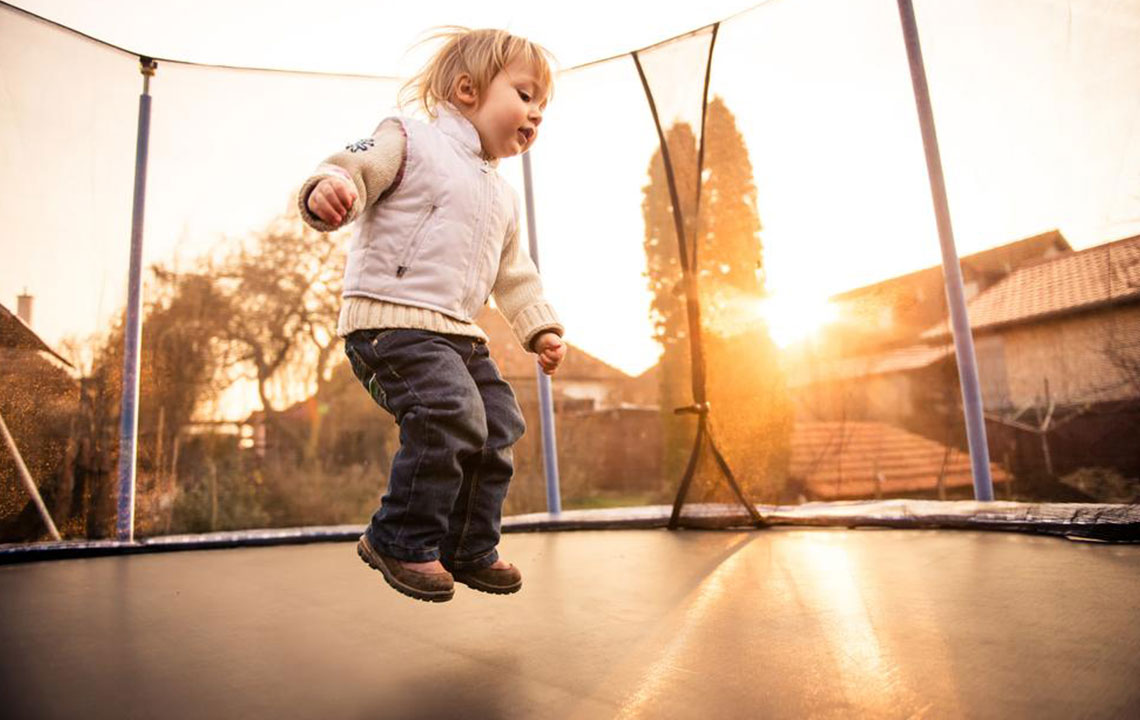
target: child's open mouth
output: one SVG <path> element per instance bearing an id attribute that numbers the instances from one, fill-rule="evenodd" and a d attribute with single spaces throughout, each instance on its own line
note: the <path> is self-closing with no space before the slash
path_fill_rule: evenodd
<path id="1" fill-rule="evenodd" d="M 520 140 L 520 144 L 527 145 L 530 141 L 534 134 L 534 128 L 520 128 L 518 131 L 518 135 Z"/>

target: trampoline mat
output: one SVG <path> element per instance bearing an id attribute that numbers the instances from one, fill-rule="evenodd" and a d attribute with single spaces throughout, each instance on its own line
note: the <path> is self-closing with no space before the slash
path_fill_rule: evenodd
<path id="1" fill-rule="evenodd" d="M 883 717 L 1140 716 L 1140 546 L 1076 542 L 1019 533 L 932 530 L 779 528 L 756 531 L 619 530 L 509 534 L 503 537 L 502 555 L 524 570 L 524 588 L 517 596 L 489 596 L 459 586 L 453 602 L 429 605 L 398 595 L 343 542 L 86 558 L 0 566 L 0 690 L 5 716 L 48 718 L 342 718 Z"/>

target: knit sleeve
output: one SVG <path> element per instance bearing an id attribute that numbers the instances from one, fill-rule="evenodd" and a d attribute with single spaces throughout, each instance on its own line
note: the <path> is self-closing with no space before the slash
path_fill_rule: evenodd
<path id="1" fill-rule="evenodd" d="M 400 179 L 406 154 L 406 135 L 402 122 L 397 118 L 389 118 L 381 122 L 371 137 L 360 140 L 326 159 L 304 183 L 298 194 L 298 204 L 303 221 L 321 232 L 330 232 L 351 223 L 387 192 L 394 189 Z M 357 198 L 343 222 L 337 225 L 326 223 L 308 210 L 309 195 L 320 181 L 329 176 L 339 177 L 353 184 L 357 192 Z"/>
<path id="2" fill-rule="evenodd" d="M 545 300 L 541 281 L 535 264 L 523 249 L 520 240 L 517 201 L 516 197 L 515 219 L 504 243 L 498 272 L 492 292 L 497 307 L 509 323 L 517 339 L 527 352 L 535 352 L 531 344 L 541 332 L 551 331 L 563 336 L 564 329 L 553 307 Z"/>

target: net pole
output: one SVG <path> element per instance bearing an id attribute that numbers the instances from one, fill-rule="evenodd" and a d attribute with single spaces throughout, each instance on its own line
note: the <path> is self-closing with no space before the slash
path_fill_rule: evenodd
<path id="1" fill-rule="evenodd" d="M 560 514 L 561 508 L 560 487 L 551 378 L 543 372 L 541 366 L 536 362 L 536 370 L 540 415 L 545 480 L 548 512 L 552 514 Z M 530 153 L 526 152 L 522 156 L 528 235 L 530 256 L 537 269 L 539 262 Z"/>
<path id="2" fill-rule="evenodd" d="M 149 93 L 149 82 L 155 71 L 157 64 L 152 58 L 140 57 L 140 71 L 143 76 L 143 90 L 139 100 L 129 276 L 125 331 L 120 426 L 116 536 L 119 541 L 133 542 L 137 457 L 138 417 L 141 329 L 141 274 L 146 178 L 150 124 L 151 97 Z"/>
<path id="3" fill-rule="evenodd" d="M 954 240 L 930 98 L 913 7 L 912 0 L 897 0 L 919 118 L 941 249 L 946 292 L 955 347 L 971 463 L 975 500 L 993 501 L 993 493 L 988 449 L 976 357 L 966 305 L 960 265 Z"/>

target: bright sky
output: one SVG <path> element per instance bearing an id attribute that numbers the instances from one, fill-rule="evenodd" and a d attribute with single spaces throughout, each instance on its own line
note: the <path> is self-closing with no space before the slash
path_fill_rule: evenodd
<path id="1" fill-rule="evenodd" d="M 881 0 L 776 0 L 721 26 L 711 85 L 736 115 L 755 169 L 774 328 L 786 340 L 828 315 L 822 303 L 829 294 L 940 262 L 928 185 L 895 3 Z M 928 0 L 916 8 L 933 98 L 958 248 L 964 254 L 1058 227 L 1078 249 L 1140 233 L 1140 1 L 964 0 L 950 4 Z M 24 286 L 37 298 L 35 329 L 50 343 L 102 327 L 124 300 L 140 75 L 133 60 L 0 8 L 0 216 L 5 217 L 0 302 L 11 308 Z M 17 5 L 136 52 L 205 63 L 401 75 L 418 67 L 424 51 L 407 51 L 426 29 L 444 23 L 506 27 L 548 45 L 565 67 L 631 50 L 734 13 L 754 3 L 723 0 L 677 3 L 348 2 L 314 11 L 315 4 L 280 2 L 22 0 Z M 189 260 L 211 250 L 221 237 L 246 235 L 280 211 L 316 161 L 369 131 L 392 110 L 396 82 L 196 68 L 163 62 L 152 84 L 153 110 L 145 237 L 147 261 Z M 630 374 L 654 364 L 658 350 L 649 337 L 642 243 L 641 190 L 656 137 L 633 64 L 628 58 L 562 74 L 534 156 L 540 258 L 550 298 L 564 318 L 571 341 Z M 696 46 L 658 63 L 666 87 L 684 87 L 702 55 Z M 501 168 L 522 193 L 520 164 L 514 159 Z"/>

